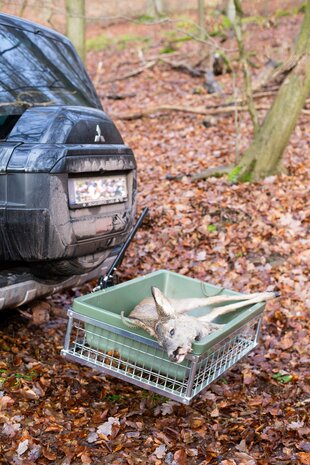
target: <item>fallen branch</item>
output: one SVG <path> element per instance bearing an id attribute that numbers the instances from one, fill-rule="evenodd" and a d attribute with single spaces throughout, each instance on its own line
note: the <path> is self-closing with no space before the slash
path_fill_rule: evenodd
<path id="1" fill-rule="evenodd" d="M 106 98 L 112 100 L 123 100 L 129 98 L 134 98 L 136 95 L 136 93 L 126 93 L 122 94 L 114 93 L 110 93 L 104 94 L 106 93 L 102 93 L 98 95 L 102 98 Z"/>
<path id="2" fill-rule="evenodd" d="M 165 179 L 170 180 L 178 180 L 178 181 L 182 179 L 184 177 L 189 177 L 191 176 L 184 173 L 179 173 L 181 174 L 175 175 L 167 174 L 165 178 Z"/>
<path id="3" fill-rule="evenodd" d="M 228 115 L 236 111 L 241 112 L 248 111 L 247 106 L 243 105 L 244 100 L 238 100 L 239 105 L 225 103 L 218 105 L 193 107 L 189 106 L 175 105 L 157 105 L 144 109 L 140 109 L 132 112 L 119 114 L 115 113 L 111 114 L 112 117 L 116 119 L 127 120 L 133 120 L 138 119 L 152 115 L 173 111 L 176 112 L 191 113 L 209 116 L 224 115 Z M 259 111 L 270 110 L 270 105 L 257 105 L 256 109 Z M 303 108 L 302 113 L 306 115 L 310 115 L 310 110 Z M 267 92 L 266 95 L 261 95 L 261 97 L 265 97 L 269 95 Z"/>
<path id="4" fill-rule="evenodd" d="M 121 76 L 106 80 L 102 81 L 100 81 L 100 84 L 112 83 L 117 81 L 124 80 L 129 79 L 127 78 L 133 77 L 145 71 L 146 70 L 151 68 L 157 63 L 157 59 L 152 61 L 151 61 L 140 67 L 136 69 L 135 70 Z"/>
<path id="5" fill-rule="evenodd" d="M 269 84 L 277 66 L 278 66 L 276 62 L 275 61 L 270 59 L 265 65 L 258 75 L 253 81 L 253 91 L 254 93 L 264 88 Z"/>
<path id="6" fill-rule="evenodd" d="M 221 177 L 226 174 L 231 172 L 235 165 L 231 163 L 231 165 L 215 167 L 207 169 L 197 173 L 190 176 L 191 179 L 194 180 L 206 179 L 210 177 Z"/>
<path id="7" fill-rule="evenodd" d="M 172 175 L 168 174 L 166 177 L 167 180 L 177 180 L 177 181 L 181 180 L 185 177 L 189 178 L 190 180 L 195 181 L 202 179 L 206 179 L 210 177 L 221 177 L 226 174 L 231 172 L 235 165 L 231 164 L 231 165 L 215 167 L 209 168 L 200 172 L 193 174 L 186 174 Z"/>
<path id="8" fill-rule="evenodd" d="M 198 68 L 199 64 L 207 57 L 204 56 L 192 66 L 183 61 L 179 61 L 179 62 L 171 60 L 168 57 L 158 56 L 144 65 L 132 71 L 121 76 L 102 81 L 101 82 L 99 77 L 102 71 L 103 63 L 99 62 L 94 80 L 97 87 L 100 80 L 100 84 L 105 84 L 127 79 L 131 77 L 134 77 L 140 74 L 146 70 L 152 68 L 156 63 L 161 62 L 167 64 L 173 68 L 186 72 L 195 77 L 204 75 L 205 70 L 201 68 Z"/>
<path id="9" fill-rule="evenodd" d="M 170 66 L 174 69 L 176 69 L 185 72 L 194 77 L 196 77 L 203 76 L 205 73 L 205 69 L 199 68 L 197 63 L 192 66 L 185 62 L 184 60 L 180 61 L 173 61 L 166 57 L 160 57 L 160 61 Z M 206 54 L 201 60 L 200 58 L 200 63 L 206 58 Z"/>
<path id="10" fill-rule="evenodd" d="M 207 108 L 203 106 L 197 107 L 186 106 L 170 105 L 157 105 L 159 106 L 154 106 L 144 109 L 137 110 L 132 112 L 119 114 L 112 114 L 111 116 L 116 119 L 131 120 L 139 119 L 145 117 L 156 114 L 161 113 L 172 111 L 205 115 L 211 116 L 229 114 L 236 111 L 248 111 L 247 106 L 241 106 L 233 105 L 227 106 L 221 105 L 214 108 Z M 268 110 L 269 106 L 265 105 L 257 106 L 257 110 Z"/>

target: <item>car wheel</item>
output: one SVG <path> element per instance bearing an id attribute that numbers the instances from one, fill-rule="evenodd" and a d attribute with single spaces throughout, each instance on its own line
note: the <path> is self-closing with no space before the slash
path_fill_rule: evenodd
<path id="1" fill-rule="evenodd" d="M 59 260 L 40 264 L 36 264 L 32 270 L 34 275 L 40 278 L 48 279 L 52 279 L 55 277 L 63 277 L 67 276 L 80 275 L 89 272 L 100 265 L 105 259 L 108 255 L 103 253 L 102 255 L 98 256 L 98 254 L 75 258 L 63 260 Z"/>

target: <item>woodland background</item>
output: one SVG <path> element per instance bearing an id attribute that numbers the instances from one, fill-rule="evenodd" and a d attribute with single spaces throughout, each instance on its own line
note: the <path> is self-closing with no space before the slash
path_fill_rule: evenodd
<path id="1" fill-rule="evenodd" d="M 224 111 L 226 105 L 243 97 L 244 87 L 234 35 L 226 24 L 222 4 L 206 3 L 207 41 L 194 40 L 197 9 L 171 13 L 165 22 L 162 17 L 149 21 L 142 17 L 120 18 L 105 22 L 88 22 L 86 66 L 94 82 L 104 108 L 115 121 L 124 139 L 134 150 L 138 166 L 138 213 L 145 206 L 150 206 L 150 214 L 128 250 L 119 274 L 122 281 L 160 269 L 167 269 L 242 292 L 280 289 L 282 298 L 268 303 L 264 317 L 260 344 L 250 355 L 216 382 L 189 406 L 184 406 L 112 378 L 99 375 L 87 368 L 70 363 L 60 357 L 66 325 L 66 310 L 76 296 L 90 292 L 95 283 L 48 298 L 43 304 L 50 309 L 50 320 L 35 326 L 17 310 L 0 315 L 0 463 L 22 465 L 33 464 L 79 464 L 231 465 L 310 464 L 309 421 L 309 170 L 310 141 L 309 120 L 310 104 L 306 104 L 284 155 L 285 175 L 270 176 L 259 182 L 235 184 L 229 177 L 192 179 L 192 175 L 208 168 L 232 164 L 247 147 L 253 134 L 250 117 L 243 107 Z M 253 82 L 259 82 L 269 59 L 284 62 L 289 55 L 303 18 L 300 1 L 243 1 L 246 16 L 244 41 L 251 58 Z M 196 74 L 193 70 L 208 69 L 215 45 L 225 49 L 233 70 L 215 77 L 220 92 L 209 94 L 206 84 L 205 72 Z M 255 96 L 260 121 L 264 118 L 276 90 L 267 83 Z M 22 5 L 27 4 L 22 14 L 43 23 L 43 17 L 26 2 L 2 2 L 2 11 L 20 14 Z M 51 24 L 64 32 L 64 15 L 60 21 Z M 193 112 L 195 108 L 203 108 L 205 112 Z M 154 110 L 142 116 L 146 108 Z M 108 418 L 114 427 L 107 428 Z M 134 113 L 136 119 L 127 119 Z"/>

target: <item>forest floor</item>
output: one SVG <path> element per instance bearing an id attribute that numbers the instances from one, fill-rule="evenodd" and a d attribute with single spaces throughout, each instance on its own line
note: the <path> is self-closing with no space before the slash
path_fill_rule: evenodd
<path id="1" fill-rule="evenodd" d="M 79 465 L 84 464 L 225 465 L 310 464 L 309 389 L 309 158 L 310 152 L 309 105 L 301 116 L 284 155 L 286 174 L 254 183 L 234 184 L 226 177 L 194 180 L 189 176 L 211 167 L 233 164 L 238 156 L 248 145 L 252 136 L 251 120 L 244 109 L 217 114 L 213 109 L 243 97 L 242 74 L 237 59 L 236 43 L 229 30 L 224 27 L 221 15 L 208 14 L 207 29 L 214 32 L 207 44 L 184 39 L 194 31 L 187 18 L 151 25 L 132 22 L 112 25 L 102 31 L 99 26 L 89 34 L 87 66 L 107 113 L 112 116 L 127 144 L 134 150 L 138 168 L 138 213 L 147 205 L 151 211 L 127 252 L 119 273 L 121 281 L 125 281 L 163 268 L 240 292 L 252 292 L 279 289 L 282 297 L 268 303 L 264 314 L 259 345 L 245 358 L 186 406 L 113 378 L 96 373 L 89 368 L 69 362 L 60 356 L 66 327 L 65 311 L 76 296 L 90 292 L 94 283 L 48 298 L 51 308 L 51 321 L 39 326 L 30 325 L 20 312 L 10 312 L 1 319 L 0 334 L 0 463 L 20 465 L 35 464 Z M 260 74 L 268 60 L 286 61 L 302 20 L 302 14 L 276 15 L 275 11 L 266 19 L 259 17 L 247 24 L 246 47 L 251 53 L 254 81 Z M 215 77 L 222 90 L 216 94 L 208 94 L 204 75 L 193 76 L 192 70 L 210 67 L 209 52 L 220 46 L 231 61 L 233 72 Z M 261 95 L 256 99 L 261 121 L 275 94 L 266 87 L 259 90 Z M 207 115 L 193 113 L 195 108 L 211 111 Z M 186 111 L 167 109 L 162 106 L 186 107 Z M 105 47 L 97 50 L 100 35 Z M 151 108 L 144 118 L 138 114 Z M 134 114 L 137 119 L 125 119 Z"/>

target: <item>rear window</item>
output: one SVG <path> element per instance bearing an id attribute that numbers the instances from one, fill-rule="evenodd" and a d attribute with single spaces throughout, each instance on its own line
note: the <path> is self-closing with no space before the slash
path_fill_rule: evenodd
<path id="1" fill-rule="evenodd" d="M 101 105 L 93 86 L 80 60 L 70 42 L 66 40 L 62 41 L 60 35 L 55 35 L 55 39 L 52 34 L 45 36 L 40 27 L 33 31 L 2 23 L 0 18 L 0 115 L 20 115 L 27 107 L 41 105 L 79 105 L 93 107 L 101 109 Z"/>

